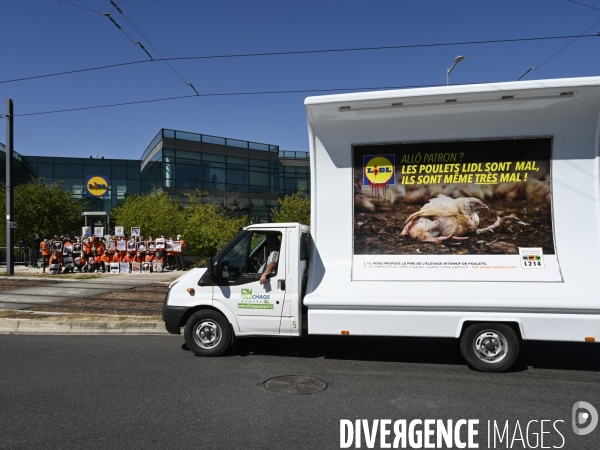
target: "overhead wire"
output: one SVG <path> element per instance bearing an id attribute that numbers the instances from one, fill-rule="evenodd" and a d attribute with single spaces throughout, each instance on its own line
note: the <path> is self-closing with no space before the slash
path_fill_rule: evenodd
<path id="1" fill-rule="evenodd" d="M 384 86 L 374 87 L 340 88 L 320 89 L 291 90 L 269 91 L 226 92 L 218 93 L 206 93 L 195 95 L 189 95 L 134 101 L 74 108 L 27 113 L 15 114 L 15 117 L 33 116 L 87 110 L 116 107 L 139 104 L 176 100 L 189 98 L 206 97 L 233 96 L 256 95 L 276 95 L 302 93 L 321 92 L 359 91 L 369 91 L 376 90 L 397 89 L 420 88 L 426 87 L 441 86 L 443 85 L 423 84 L 425 85 Z M 479 83 L 470 83 L 474 85 Z"/>
<path id="2" fill-rule="evenodd" d="M 537 66 L 537 70 L 538 69 L 544 65 L 564 50 L 576 41 L 591 29 L 600 24 L 600 20 L 596 22 L 593 25 L 588 28 L 579 36 L 575 38 L 568 43 Z"/>
<path id="3" fill-rule="evenodd" d="M 333 53 L 370 51 L 402 49 L 453 46 L 494 44 L 537 41 L 557 40 L 578 38 L 599 37 L 597 34 L 591 35 L 572 35 L 541 37 L 506 39 L 441 43 L 419 44 L 412 44 L 389 46 L 365 47 L 330 49 L 310 50 L 275 52 L 210 55 L 203 55 L 182 57 L 158 58 L 151 60 L 141 60 L 87 68 L 53 73 L 30 76 L 6 80 L 0 80 L 0 84 L 32 80 L 36 79 L 54 77 L 85 72 L 115 68 L 124 66 L 163 61 L 215 59 L 254 57 L 262 57 L 292 55 L 307 54 Z"/>
<path id="4" fill-rule="evenodd" d="M 63 0 L 57 0 L 60 2 L 64 3 L 77 7 L 87 10 L 92 12 L 97 13 L 102 15 L 103 13 L 100 11 L 99 11 L 86 7 L 73 3 Z"/>
<path id="5" fill-rule="evenodd" d="M 73 3 L 63 0 L 57 0 L 60 2 L 68 4 L 72 6 L 78 7 L 89 11 L 97 13 L 103 16 L 108 18 L 116 27 L 118 29 L 130 40 L 132 44 L 140 46 L 145 53 L 149 56 L 152 61 L 152 57 L 143 46 L 142 44 L 133 40 L 128 34 L 117 22 L 110 14 L 116 9 L 122 13 L 119 7 L 112 0 L 111 3 L 114 7 L 110 12 L 102 12 Z M 124 1 L 122 0 L 121 3 Z"/>
<path id="6" fill-rule="evenodd" d="M 587 7 L 593 9 L 600 10 L 600 8 L 592 6 L 587 4 L 572 0 L 566 0 L 569 2 L 581 5 L 582 6 Z"/>
<path id="7" fill-rule="evenodd" d="M 185 84 L 193 89 L 198 96 L 199 94 L 198 92 L 191 83 L 187 82 L 180 74 L 162 55 L 159 51 L 150 41 L 135 25 L 125 14 L 121 9 L 116 6 L 113 0 L 110 0 L 111 4 L 113 4 L 117 10 L 127 21 L 142 37 L 150 46 L 181 80 Z M 141 43 L 137 42 L 141 47 L 148 55 L 152 60 L 153 58 L 146 50 Z"/>
<path id="8" fill-rule="evenodd" d="M 192 84 L 187 82 L 167 61 L 206 59 L 277 56 L 288 55 L 311 54 L 364 51 L 452 46 L 467 45 L 475 45 L 567 39 L 573 40 L 553 54 L 538 66 L 531 68 L 518 79 L 523 78 L 530 70 L 538 68 L 545 64 L 578 39 L 586 37 L 598 37 L 598 34 L 586 35 L 585 33 L 598 24 L 600 20 L 579 35 L 556 36 L 472 41 L 422 44 L 408 44 L 404 45 L 311 50 L 216 55 L 207 55 L 164 58 L 160 53 L 114 2 L 109 0 L 114 7 L 110 13 L 104 13 L 62 0 L 58 1 L 109 17 L 134 44 L 138 44 L 151 59 L 122 63 L 26 77 L 9 80 L 0 80 L 0 84 L 58 76 L 152 62 L 165 61 L 183 82 L 194 90 L 195 95 L 178 96 L 162 98 L 83 107 L 18 114 L 14 116 L 33 116 L 122 106 L 175 100 L 198 97 L 288 94 L 294 93 L 331 92 L 364 90 L 397 89 L 427 87 L 435 85 L 424 85 L 380 87 L 346 88 L 295 90 L 212 93 L 199 94 Z M 159 55 L 161 59 L 153 59 L 141 43 L 135 41 L 109 16 L 115 9 L 122 15 Z M 567 1 L 596 9 L 600 9 L 571 0 Z M 126 1 L 122 0 L 119 5 Z"/>
<path id="9" fill-rule="evenodd" d="M 600 23 L 600 20 L 588 28 L 582 33 L 578 36 L 573 38 L 571 42 L 568 43 L 545 60 L 537 66 L 533 66 L 529 68 L 519 77 L 517 81 L 519 81 L 527 75 L 530 71 L 538 69 L 544 65 L 564 50 L 580 38 L 586 36 L 596 36 L 600 35 L 600 32 L 595 35 L 585 35 L 588 31 Z M 593 9 L 600 10 L 600 8 L 598 8 L 582 3 L 572 0 L 566 0 L 569 2 L 581 5 L 585 7 L 591 8 Z"/>

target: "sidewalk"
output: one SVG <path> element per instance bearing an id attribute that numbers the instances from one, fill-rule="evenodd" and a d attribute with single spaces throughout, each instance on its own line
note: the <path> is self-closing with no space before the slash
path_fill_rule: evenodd
<path id="1" fill-rule="evenodd" d="M 45 311 L 27 311 L 31 308 L 46 309 L 54 305 L 79 299 L 93 298 L 97 296 L 104 297 L 110 302 L 112 297 L 127 297 L 122 292 L 129 292 L 133 289 L 147 289 L 146 287 L 162 285 L 165 291 L 169 283 L 185 272 L 169 272 L 146 274 L 70 274 L 56 275 L 42 274 L 40 269 L 34 269 L 15 265 L 15 276 L 0 276 L 0 284 L 4 284 L 4 291 L 0 285 L 0 334 L 117 334 L 130 335 L 134 334 L 159 335 L 168 334 L 160 317 L 160 306 L 164 297 L 163 288 L 142 296 L 160 296 L 157 311 L 149 316 L 135 316 L 108 314 L 93 314 L 68 312 L 64 313 Z M 0 267 L 0 275 L 5 274 L 5 267 Z"/>

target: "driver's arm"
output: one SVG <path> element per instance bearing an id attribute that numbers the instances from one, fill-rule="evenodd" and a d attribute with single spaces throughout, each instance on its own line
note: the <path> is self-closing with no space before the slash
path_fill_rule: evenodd
<path id="1" fill-rule="evenodd" d="M 259 281 L 261 285 L 266 283 L 267 277 L 270 273 L 274 271 L 277 266 L 278 262 L 271 262 L 264 271 L 261 276 Z"/>

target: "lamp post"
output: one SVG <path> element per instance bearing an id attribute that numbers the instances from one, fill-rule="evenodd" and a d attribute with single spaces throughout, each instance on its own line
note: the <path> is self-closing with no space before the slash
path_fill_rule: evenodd
<path id="1" fill-rule="evenodd" d="M 463 60 L 464 60 L 464 56 L 457 56 L 454 61 L 453 65 L 447 70 L 447 85 L 450 85 L 450 74 L 456 65 Z"/>

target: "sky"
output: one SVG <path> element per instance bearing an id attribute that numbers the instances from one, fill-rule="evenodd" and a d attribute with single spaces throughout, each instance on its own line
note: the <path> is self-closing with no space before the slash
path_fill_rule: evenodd
<path id="1" fill-rule="evenodd" d="M 69 0 L 70 4 L 56 0 L 4 0 L 0 6 L 3 34 L 0 46 L 0 114 L 4 114 L 6 98 L 14 99 L 14 149 L 23 155 L 121 158 L 138 159 L 161 127 L 277 145 L 284 150 L 308 151 L 308 138 L 304 100 L 307 96 L 328 94 L 323 92 L 258 95 L 206 96 L 124 106 L 35 115 L 26 114 L 180 96 L 195 95 L 188 82 L 202 95 L 248 92 L 296 90 L 363 89 L 446 84 L 446 71 L 458 54 L 466 57 L 451 73 L 452 84 L 515 81 L 530 67 L 542 65 L 523 79 L 565 78 L 600 75 L 600 37 L 580 38 L 552 58 L 570 39 L 325 53 L 184 60 L 170 61 L 175 72 L 163 61 L 145 62 L 101 70 L 12 82 L 7 80 L 109 65 L 149 60 L 145 52 L 131 41 L 139 41 L 154 58 L 165 58 L 371 47 L 579 35 L 589 28 L 588 35 L 600 33 L 600 0 L 581 0 L 597 10 L 565 0 L 493 1 L 309 0 L 297 1 L 116 0 L 123 15 L 106 0 Z M 0 119 L 0 142 L 6 143 L 5 119 Z M 121 31 L 101 12 L 110 12 Z"/>

